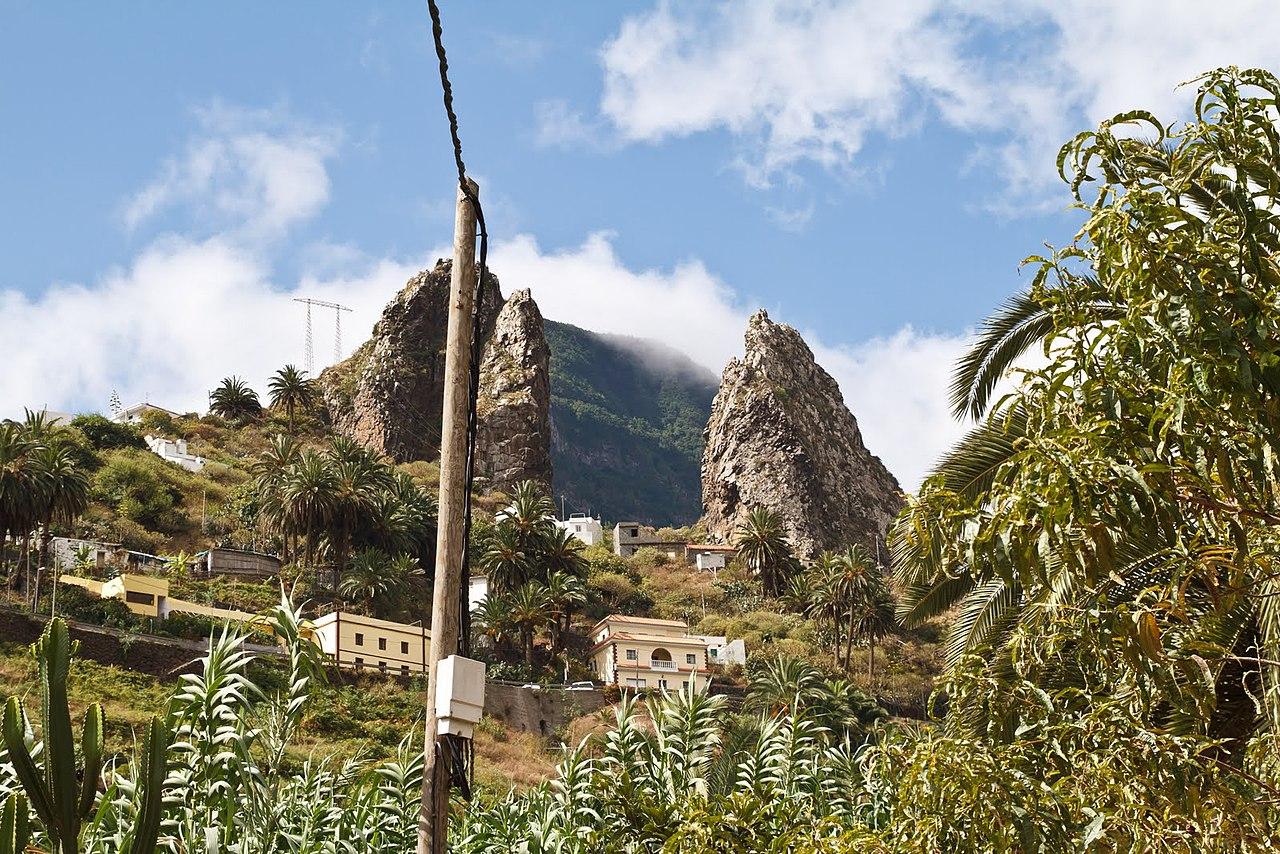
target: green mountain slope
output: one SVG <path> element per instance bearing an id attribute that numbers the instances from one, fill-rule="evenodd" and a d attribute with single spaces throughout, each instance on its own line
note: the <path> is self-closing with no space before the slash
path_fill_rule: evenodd
<path id="1" fill-rule="evenodd" d="M 569 512 L 589 510 L 609 521 L 628 520 L 657 525 L 692 523 L 701 513 L 700 472 L 704 430 L 718 382 L 714 374 L 674 350 L 647 340 L 595 333 L 570 325 L 547 320 L 544 329 L 550 349 L 552 449 L 555 495 L 558 506 L 562 497 Z"/>

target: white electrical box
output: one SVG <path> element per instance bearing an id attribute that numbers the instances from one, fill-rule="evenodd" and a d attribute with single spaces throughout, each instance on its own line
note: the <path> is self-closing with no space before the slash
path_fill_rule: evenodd
<path id="1" fill-rule="evenodd" d="M 450 655 L 438 664 L 435 708 L 438 734 L 452 734 L 467 738 L 472 738 L 474 725 L 480 721 L 483 711 L 485 691 L 485 663 L 456 655 Z"/>

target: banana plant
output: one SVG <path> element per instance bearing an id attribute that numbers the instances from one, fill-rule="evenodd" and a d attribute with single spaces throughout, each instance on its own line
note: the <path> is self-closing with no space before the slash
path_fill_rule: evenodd
<path id="1" fill-rule="evenodd" d="M 29 724 L 22 700 L 12 696 L 4 707 L 3 736 L 9 759 L 27 797 L 13 794 L 0 812 L 0 854 L 9 850 L 22 851 L 29 830 L 27 800 L 46 834 L 55 854 L 78 854 L 81 826 L 94 808 L 103 767 L 105 719 L 101 704 L 92 704 L 86 712 L 81 734 L 79 770 L 73 737 L 67 690 L 72 644 L 66 622 L 54 618 L 31 649 L 39 667 L 43 729 L 42 768 L 37 766 L 27 739 Z M 171 735 L 161 719 L 152 717 L 144 747 L 141 783 L 142 799 L 132 835 L 131 854 L 153 851 L 159 831 L 166 760 Z"/>

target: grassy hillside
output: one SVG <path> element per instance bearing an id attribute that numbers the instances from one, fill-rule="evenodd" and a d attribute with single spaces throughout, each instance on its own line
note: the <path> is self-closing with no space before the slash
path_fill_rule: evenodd
<path id="1" fill-rule="evenodd" d="M 551 351 L 552 447 L 557 505 L 562 494 L 570 510 L 589 510 L 611 521 L 626 519 L 652 524 L 688 524 L 701 513 L 700 476 L 703 434 L 717 385 L 715 376 L 677 352 L 644 340 L 602 335 L 558 322 L 546 321 L 545 332 Z"/>

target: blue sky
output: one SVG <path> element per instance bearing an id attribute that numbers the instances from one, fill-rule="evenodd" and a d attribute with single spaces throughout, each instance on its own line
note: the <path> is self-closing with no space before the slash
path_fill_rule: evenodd
<path id="1" fill-rule="evenodd" d="M 1048 242 L 1068 242 L 1077 219 L 1052 172 L 1052 158 L 1064 137 L 1126 107 L 1145 106 L 1174 117 L 1186 106 L 1175 85 L 1216 63 L 1278 64 L 1273 4 L 1243 2 L 1206 24 L 1194 3 L 832 2 L 746 0 L 737 4 L 443 3 L 468 167 L 480 181 L 495 244 L 494 267 L 507 290 L 529 285 L 548 316 L 597 329 L 657 337 L 717 371 L 739 349 L 743 319 L 758 306 L 801 329 L 842 386 L 870 444 L 909 485 L 959 428 L 945 416 L 945 373 L 971 326 L 1022 283 L 1017 262 Z M 111 390 L 179 408 L 197 407 L 220 376 L 237 371 L 258 385 L 280 362 L 301 359 L 301 318 L 294 295 L 339 299 L 355 307 L 343 348 L 354 348 L 398 285 L 442 250 L 451 234 L 453 178 L 424 3 L 51 4 L 0 0 L 0 340 L 12 366 L 0 380 L 0 415 L 29 406 L 102 409 Z"/>

